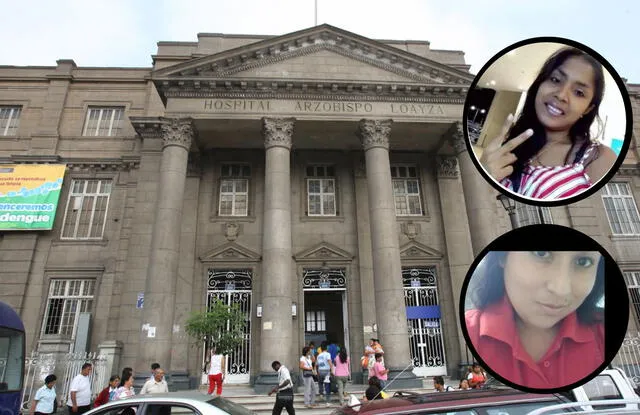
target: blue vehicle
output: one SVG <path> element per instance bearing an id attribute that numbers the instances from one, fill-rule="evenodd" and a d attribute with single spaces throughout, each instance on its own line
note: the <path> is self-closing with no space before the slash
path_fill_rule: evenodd
<path id="1" fill-rule="evenodd" d="M 24 326 L 18 314 L 6 303 L 0 302 L 0 415 L 10 414 L 14 415 L 19 413 L 21 401 L 24 378 L 25 336 Z"/>

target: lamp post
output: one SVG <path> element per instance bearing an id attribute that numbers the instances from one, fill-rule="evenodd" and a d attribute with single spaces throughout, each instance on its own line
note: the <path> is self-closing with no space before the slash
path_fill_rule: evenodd
<path id="1" fill-rule="evenodd" d="M 513 230 L 519 227 L 518 224 L 515 212 L 516 208 L 515 201 L 502 194 L 500 194 L 495 198 L 500 201 L 503 207 L 507 211 L 511 224 Z"/>

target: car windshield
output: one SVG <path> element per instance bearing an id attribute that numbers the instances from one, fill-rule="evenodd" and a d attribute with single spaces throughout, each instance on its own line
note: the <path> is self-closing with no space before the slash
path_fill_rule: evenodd
<path id="1" fill-rule="evenodd" d="M 256 413 L 240 405 L 228 400 L 220 397 L 216 397 L 207 401 L 207 403 L 218 408 L 227 413 L 233 415 L 253 415 Z"/>

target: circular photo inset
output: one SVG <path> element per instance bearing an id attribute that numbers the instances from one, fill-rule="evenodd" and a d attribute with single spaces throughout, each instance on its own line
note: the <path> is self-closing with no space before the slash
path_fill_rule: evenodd
<path id="1" fill-rule="evenodd" d="M 496 239 L 476 258 L 464 282 L 460 302 L 461 325 L 465 339 L 473 355 L 487 371 L 502 382 L 515 388 L 531 392 L 556 392 L 571 389 L 586 383 L 608 366 L 620 348 L 626 333 L 629 314 L 629 302 L 625 281 L 613 258 L 594 240 L 575 230 L 557 225 L 533 225 L 516 229 Z"/>
<path id="2" fill-rule="evenodd" d="M 521 202 L 549 206 L 571 203 L 593 194 L 613 176 L 623 161 L 630 143 L 632 114 L 630 101 L 623 82 L 610 64 L 596 52 L 579 43 L 559 38 L 533 38 L 510 46 L 499 53 L 484 66 L 470 87 L 463 114 L 466 124 L 467 143 L 474 163 L 486 180 L 501 192 Z"/>

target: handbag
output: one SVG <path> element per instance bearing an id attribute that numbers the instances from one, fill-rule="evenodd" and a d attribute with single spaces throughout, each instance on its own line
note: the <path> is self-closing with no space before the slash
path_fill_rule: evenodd
<path id="1" fill-rule="evenodd" d="M 282 401 L 293 401 L 294 397 L 292 388 L 288 388 L 277 392 L 276 399 Z"/>
<path id="2" fill-rule="evenodd" d="M 367 355 L 363 355 L 365 356 L 362 356 L 361 361 L 362 368 L 366 370 L 367 368 L 368 370 L 369 362 L 369 358 Z"/>
<path id="3" fill-rule="evenodd" d="M 303 373 L 303 377 L 313 377 L 313 371 L 311 370 L 304 370 Z"/>

